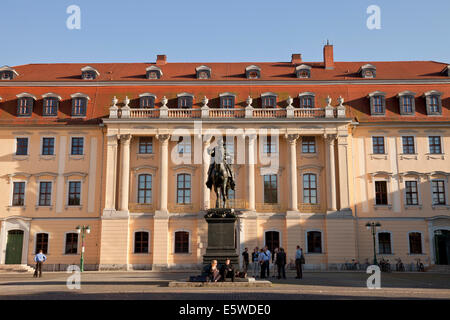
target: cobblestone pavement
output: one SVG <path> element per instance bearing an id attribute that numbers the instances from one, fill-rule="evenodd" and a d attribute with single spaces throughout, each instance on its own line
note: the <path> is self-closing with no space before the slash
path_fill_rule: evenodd
<path id="1" fill-rule="evenodd" d="M 267 288 L 169 288 L 168 283 L 173 280 L 186 280 L 190 274 L 184 273 L 142 272 L 84 272 L 81 277 L 81 290 L 71 290 L 65 285 L 69 274 L 61 272 L 45 273 L 42 278 L 34 279 L 31 274 L 0 274 L 0 300 L 9 299 L 129 299 L 137 300 L 146 299 L 176 299 L 199 300 L 219 299 L 232 300 L 249 299 L 276 300 L 319 299 L 450 299 L 450 274 L 415 273 L 399 273 L 381 274 L 381 290 L 370 290 L 366 288 L 367 274 L 356 272 L 312 272 L 304 274 L 304 278 L 300 280 L 290 278 L 286 280 L 271 279 L 274 286 Z"/>

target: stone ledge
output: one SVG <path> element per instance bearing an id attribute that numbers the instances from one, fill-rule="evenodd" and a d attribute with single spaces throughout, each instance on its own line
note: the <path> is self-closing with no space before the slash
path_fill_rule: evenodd
<path id="1" fill-rule="evenodd" d="M 273 282 L 263 280 L 259 281 L 252 281 L 244 280 L 242 281 L 237 281 L 233 282 L 229 281 L 221 282 L 200 282 L 178 281 L 172 281 L 169 283 L 169 287 L 185 287 L 183 288 L 190 287 L 271 287 Z"/>

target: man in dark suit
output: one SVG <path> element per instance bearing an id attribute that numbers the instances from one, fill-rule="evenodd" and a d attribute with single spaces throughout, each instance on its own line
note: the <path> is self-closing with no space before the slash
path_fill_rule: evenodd
<path id="1" fill-rule="evenodd" d="M 275 262 L 278 268 L 278 279 L 282 278 L 281 277 L 282 275 L 283 279 L 286 279 L 285 269 L 286 261 L 286 254 L 283 248 L 280 248 L 280 250 L 278 253 L 276 257 L 276 261 Z"/>
<path id="2" fill-rule="evenodd" d="M 221 277 L 221 281 L 225 281 L 226 278 L 230 278 L 231 277 L 233 283 L 235 279 L 235 271 L 233 266 L 231 263 L 230 259 L 226 259 L 226 261 L 224 265 L 223 264 L 220 271 Z"/>

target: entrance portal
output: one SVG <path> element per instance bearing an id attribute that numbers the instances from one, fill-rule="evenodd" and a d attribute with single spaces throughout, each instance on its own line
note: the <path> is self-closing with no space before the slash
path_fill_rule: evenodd
<path id="1" fill-rule="evenodd" d="M 23 240 L 24 232 L 21 230 L 10 230 L 8 233 L 6 249 L 5 264 L 21 264 L 22 262 L 22 256 Z"/>
<path id="2" fill-rule="evenodd" d="M 279 248 L 280 244 L 280 239 L 279 232 L 275 231 L 269 231 L 265 232 L 265 244 L 268 248 L 271 253 L 273 253 L 275 248 Z"/>
<path id="3" fill-rule="evenodd" d="M 435 244 L 436 264 L 441 265 L 449 265 L 450 263 L 449 258 L 450 260 L 450 231 L 448 230 L 436 230 L 435 233 L 434 240 Z"/>

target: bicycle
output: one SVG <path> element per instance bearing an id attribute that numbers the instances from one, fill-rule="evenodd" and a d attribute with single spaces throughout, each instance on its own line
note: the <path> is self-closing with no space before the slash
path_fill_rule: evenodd
<path id="1" fill-rule="evenodd" d="M 396 261 L 397 261 L 396 266 L 396 271 L 404 272 L 405 271 L 405 267 L 403 263 L 402 262 L 401 258 L 397 258 Z"/>
<path id="2" fill-rule="evenodd" d="M 424 266 L 425 265 L 421 262 L 420 258 L 415 260 L 417 261 L 416 264 L 416 270 L 419 272 L 423 272 L 425 271 Z"/>

